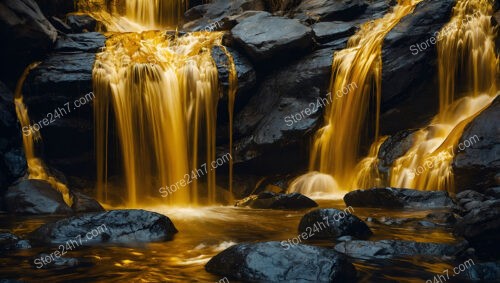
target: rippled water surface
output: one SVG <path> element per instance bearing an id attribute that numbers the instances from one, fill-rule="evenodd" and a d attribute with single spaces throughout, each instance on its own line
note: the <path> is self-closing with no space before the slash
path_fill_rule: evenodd
<path id="1" fill-rule="evenodd" d="M 204 266 L 211 257 L 235 243 L 259 241 L 286 240 L 297 236 L 297 229 L 300 219 L 308 211 L 261 210 L 223 206 L 219 207 L 187 208 L 147 207 L 145 209 L 155 211 L 169 216 L 179 231 L 172 241 L 134 246 L 119 246 L 87 247 L 67 252 L 66 256 L 82 259 L 89 264 L 76 268 L 48 269 L 36 269 L 32 263 L 37 253 L 53 253 L 57 248 L 37 248 L 0 254 L 0 278 L 23 280 L 29 282 L 198 282 L 216 282 L 222 278 L 205 272 Z M 361 282 L 424 282 L 445 269 L 452 267 L 453 263 L 445 263 L 442 259 L 426 260 L 419 258 L 377 261 L 355 261 Z M 448 230 L 442 229 L 419 229 L 390 226 L 368 223 L 374 232 L 373 240 L 390 239 L 413 240 L 424 242 L 452 243 L 456 241 Z M 58 219 L 57 217 L 14 217 L 0 214 L 0 227 L 22 236 L 44 223 Z M 365 220 L 368 217 L 402 217 L 423 218 L 431 211 L 368 209 L 355 208 L 354 214 Z M 342 200 L 334 201 L 320 200 L 320 207 L 346 208 Z M 314 244 L 332 248 L 335 243 L 322 241 Z"/>

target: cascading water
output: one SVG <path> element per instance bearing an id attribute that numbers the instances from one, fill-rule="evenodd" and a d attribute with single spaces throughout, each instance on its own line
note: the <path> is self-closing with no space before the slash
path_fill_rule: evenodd
<path id="1" fill-rule="evenodd" d="M 215 146 L 216 110 L 220 94 L 217 68 L 211 56 L 212 46 L 220 46 L 229 59 L 229 78 L 228 103 L 230 135 L 230 148 L 232 148 L 232 115 L 236 92 L 237 78 L 234 63 L 230 54 L 221 44 L 223 32 L 199 32 L 180 36 L 163 32 L 148 31 L 140 33 L 123 33 L 113 35 L 107 40 L 105 50 L 97 56 L 93 72 L 94 91 L 96 98 L 94 105 L 96 136 L 98 197 L 106 202 L 108 166 L 109 123 L 112 113 L 116 126 L 127 191 L 126 201 L 129 206 L 135 206 L 140 202 L 160 196 L 158 189 L 162 188 L 168 204 L 184 205 L 211 204 L 216 202 L 215 170 L 208 165 L 216 159 Z M 138 11 L 133 18 L 143 24 L 161 26 L 165 24 L 156 17 L 165 18 L 163 14 L 143 13 Z M 231 195 L 232 185 L 232 160 L 229 159 L 229 190 Z M 145 1 L 127 1 L 127 10 L 134 5 L 146 5 Z M 201 189 L 202 185 L 197 180 L 202 177 L 207 180 L 203 185 L 207 189 Z M 151 11 L 158 12 L 155 1 Z M 147 9 L 141 6 L 142 12 Z"/>
<path id="2" fill-rule="evenodd" d="M 386 34 L 405 16 L 411 13 L 419 0 L 400 0 L 391 13 L 387 13 L 384 17 L 362 25 L 360 30 L 350 38 L 346 49 L 335 53 L 332 66 L 332 74 L 330 88 L 332 94 L 341 92 L 345 95 L 333 100 L 326 109 L 325 120 L 325 126 L 319 130 L 315 137 L 310 160 L 310 170 L 320 172 L 311 172 L 300 177 L 290 187 L 288 191 L 307 192 L 311 182 L 321 184 L 327 187 L 313 189 L 324 192 L 333 192 L 337 189 L 346 189 L 350 188 L 354 172 L 359 156 L 359 149 L 363 134 L 363 129 L 370 126 L 375 128 L 375 141 L 378 135 L 378 109 L 380 105 L 382 64 L 381 53 L 383 40 Z M 371 102 L 375 107 L 376 116 L 372 124 L 368 123 L 367 115 Z M 322 176 L 324 173 L 334 177 L 332 178 Z M 343 90 L 348 90 L 346 95 Z M 317 182 L 318 178 L 322 181 Z"/>
<path id="3" fill-rule="evenodd" d="M 40 131 L 30 131 L 26 134 L 23 130 L 23 145 L 28 168 L 28 179 L 38 179 L 47 181 L 52 187 L 60 192 L 66 204 L 71 207 L 73 202 L 72 198 L 66 185 L 62 183 L 55 177 L 48 173 L 42 160 L 36 156 L 35 143 L 41 139 Z M 28 110 L 23 101 L 22 89 L 25 81 L 30 71 L 36 68 L 41 62 L 36 62 L 27 67 L 18 81 L 15 92 L 14 101 L 17 116 L 22 128 L 30 128 L 30 121 L 28 113 Z"/>
<path id="4" fill-rule="evenodd" d="M 495 32 L 490 20 L 493 10 L 491 1 L 485 0 L 461 0 L 456 4 L 451 21 L 442 29 L 437 46 L 438 51 L 440 112 L 432 121 L 429 126 L 415 133 L 413 145 L 405 155 L 395 161 L 389 173 L 389 179 L 386 183 L 391 186 L 429 190 L 445 190 L 454 191 L 452 164 L 455 149 L 466 125 L 484 109 L 488 106 L 497 94 L 497 70 L 498 60 L 495 50 L 494 36 Z M 362 188 L 366 188 L 378 185 L 373 175 L 367 174 L 356 179 L 364 179 Z M 365 166 L 373 168 L 373 163 Z"/>

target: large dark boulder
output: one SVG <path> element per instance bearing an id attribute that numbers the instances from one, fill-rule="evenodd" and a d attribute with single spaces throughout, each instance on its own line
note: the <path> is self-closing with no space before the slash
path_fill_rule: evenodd
<path id="1" fill-rule="evenodd" d="M 406 130 L 397 133 L 386 140 L 383 143 L 380 147 L 378 154 L 378 170 L 383 173 L 388 174 L 393 165 L 394 161 L 401 157 L 413 146 L 414 138 L 414 134 L 417 130 Z"/>
<path id="2" fill-rule="evenodd" d="M 241 207 L 247 206 L 252 208 L 261 209 L 302 209 L 316 207 L 319 205 L 315 201 L 303 195 L 298 193 L 286 194 L 282 194 L 270 192 L 262 192 L 261 194 L 255 195 L 250 196 L 236 203 L 236 206 Z"/>
<path id="3" fill-rule="evenodd" d="M 73 212 L 69 206 L 65 203 L 61 194 L 48 183 L 43 180 L 24 180 L 9 188 L 6 193 L 4 202 L 7 212 L 17 214 L 30 214 L 34 215 L 45 214 L 68 214 Z"/>
<path id="4" fill-rule="evenodd" d="M 446 208 L 453 208 L 455 204 L 446 191 L 422 191 L 411 189 L 383 188 L 372 188 L 374 189 L 361 190 L 357 190 L 350 192 L 344 196 L 344 201 L 347 206 L 362 207 L 395 208 L 412 208 L 423 209 Z"/>
<path id="5" fill-rule="evenodd" d="M 495 176 L 500 170 L 500 126 L 498 122 L 500 119 L 500 97 L 497 97 L 490 106 L 477 116 L 465 129 L 459 141 L 459 145 L 468 146 L 465 150 L 458 151 L 455 156 L 452 164 L 455 178 L 456 189 L 458 192 L 468 189 L 473 189 L 479 191 L 483 191 L 496 185 Z"/>
<path id="6" fill-rule="evenodd" d="M 272 73 L 261 83 L 259 88 L 241 112 L 236 115 L 234 127 L 235 143 L 233 159 L 237 170 L 252 174 L 271 174 L 288 173 L 307 164 L 309 154 L 308 150 L 309 139 L 321 124 L 321 111 L 317 106 L 318 98 L 326 99 L 331 71 L 333 52 L 342 46 L 337 46 L 316 51 Z M 305 111 L 306 108 L 310 108 L 314 102 L 314 109 L 308 109 L 310 115 L 298 114 L 300 119 L 292 120 L 292 116 Z"/>
<path id="7" fill-rule="evenodd" d="M 10 81 L 16 81 L 18 77 L 26 66 L 47 52 L 53 45 L 56 40 L 57 32 L 54 28 L 41 12 L 37 4 L 32 0 L 4 0 L 0 2 L 0 37 L 3 41 L 2 52 L 0 52 L 0 59 L 2 66 L 0 76 L 1 77 Z"/>
<path id="8" fill-rule="evenodd" d="M 451 257 L 459 255 L 468 247 L 465 241 L 456 245 L 437 243 L 426 243 L 410 241 L 391 240 L 371 241 L 354 240 L 354 241 L 341 242 L 335 246 L 335 250 L 354 258 L 360 258 L 364 259 L 377 258 L 410 257 L 420 256 L 437 257 Z"/>
<path id="9" fill-rule="evenodd" d="M 303 0 L 295 11 L 295 18 L 305 21 L 310 22 L 333 20 L 340 21 L 351 20 L 363 14 L 368 5 L 365 0 Z"/>
<path id="10" fill-rule="evenodd" d="M 347 209 L 343 211 L 330 208 L 328 209 L 318 209 L 304 215 L 300 222 L 298 229 L 300 234 L 305 233 L 308 235 L 307 239 L 334 239 L 345 236 L 351 236 L 360 239 L 366 239 L 372 235 L 370 228 L 360 219 L 356 216 L 350 213 Z"/>
<path id="11" fill-rule="evenodd" d="M 67 15 L 66 19 L 66 23 L 70 26 L 73 33 L 92 32 L 96 31 L 97 24 L 97 20 L 91 16 L 87 14 L 82 14 L 76 13 L 78 14 L 71 14 Z"/>
<path id="12" fill-rule="evenodd" d="M 347 261 L 345 257 L 332 250 L 318 247 L 303 245 L 294 245 L 286 249 L 278 242 L 264 242 L 262 243 L 246 243 L 233 246 L 223 251 L 214 257 L 206 264 L 205 268 L 208 272 L 246 282 L 353 282 L 356 277 L 356 271 L 353 265 Z"/>
<path id="13" fill-rule="evenodd" d="M 392 134 L 405 129 L 420 127 L 426 124 L 438 111 L 438 94 L 439 90 L 437 85 L 438 71 L 436 62 L 437 58 L 436 45 L 430 44 L 431 38 L 435 38 L 435 34 L 449 21 L 452 9 L 455 4 L 455 0 L 431 0 L 420 2 L 415 8 L 413 12 L 402 19 L 387 35 L 383 43 L 382 56 L 382 92 L 380 130 L 382 134 Z M 421 51 L 415 45 L 427 42 L 431 45 L 425 50 Z"/>
<path id="14" fill-rule="evenodd" d="M 255 62 L 262 62 L 265 60 L 280 58 L 292 57 L 297 53 L 301 53 L 308 50 L 312 47 L 312 29 L 295 20 L 281 17 L 270 16 L 265 14 L 259 14 L 254 16 L 244 19 L 231 30 L 232 35 L 235 41 L 247 54 Z"/>
<path id="15" fill-rule="evenodd" d="M 63 219 L 52 223 L 44 224 L 28 236 L 32 241 L 41 244 L 48 244 L 55 245 L 65 243 L 70 240 L 75 240 L 81 237 L 82 241 L 79 245 L 86 246 L 96 245 L 105 243 L 114 244 L 127 244 L 164 241 L 171 240 L 176 232 L 178 232 L 174 225 L 168 217 L 157 213 L 143 210 L 115 210 L 106 212 L 89 213 L 78 216 Z"/>

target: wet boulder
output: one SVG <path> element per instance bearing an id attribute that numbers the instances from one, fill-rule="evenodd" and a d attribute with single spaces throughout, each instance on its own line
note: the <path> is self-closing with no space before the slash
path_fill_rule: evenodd
<path id="1" fill-rule="evenodd" d="M 457 152 L 452 163 L 455 179 L 456 188 L 458 192 L 468 189 L 471 189 L 482 192 L 488 188 L 496 186 L 495 176 L 500 170 L 500 125 L 496 122 L 500 120 L 500 97 L 497 97 L 490 106 L 477 116 L 464 130 L 458 144 L 466 148 Z"/>
<path id="2" fill-rule="evenodd" d="M 22 180 L 17 184 L 9 188 L 6 192 L 4 202 L 7 212 L 17 214 L 30 214 L 34 215 L 43 214 L 68 214 L 73 212 L 69 206 L 65 203 L 61 194 L 57 191 L 47 182 L 43 180 Z"/>
<path id="3" fill-rule="evenodd" d="M 351 241 L 341 242 L 335 246 L 335 250 L 354 258 L 368 259 L 375 258 L 383 259 L 397 257 L 413 257 L 417 256 L 436 257 L 451 257 L 461 254 L 467 247 L 466 241 L 455 245 L 439 243 L 426 243 L 411 241 L 390 240 L 372 241 L 367 241 L 355 240 Z"/>
<path id="4" fill-rule="evenodd" d="M 319 205 L 316 202 L 309 198 L 301 194 L 297 193 L 288 194 L 284 194 L 269 192 L 262 192 L 261 194 L 255 195 L 250 196 L 236 203 L 236 206 L 241 207 L 249 207 L 259 209 L 302 209 L 316 207 Z"/>
<path id="5" fill-rule="evenodd" d="M 380 124 L 380 130 L 383 135 L 391 135 L 402 130 L 424 126 L 438 112 L 438 88 L 437 81 L 438 75 L 437 60 L 436 35 L 449 21 L 451 13 L 456 1 L 452 0 L 429 0 L 418 3 L 413 12 L 402 19 L 385 37 L 382 50 L 382 94 Z"/>
<path id="6" fill-rule="evenodd" d="M 5 0 L 0 3 L 0 37 L 4 42 L 0 56 L 0 60 L 3 66 L 0 76 L 15 81 L 27 65 L 47 52 L 53 45 L 56 40 L 57 32 L 55 29 L 45 17 L 36 3 L 32 0 Z"/>
<path id="7" fill-rule="evenodd" d="M 88 212 L 97 212 L 104 211 L 104 209 L 99 202 L 92 198 L 80 192 L 74 191 L 72 193 L 73 199 L 72 210 L 77 213 Z"/>
<path id="8" fill-rule="evenodd" d="M 463 263 L 459 268 L 460 272 L 462 267 L 467 268 L 462 272 L 456 275 L 458 279 L 466 281 L 481 282 L 500 282 L 500 261 L 492 262 L 487 262 L 479 263 L 475 262 L 471 259 Z"/>
<path id="9" fill-rule="evenodd" d="M 278 242 L 263 242 L 261 243 L 245 243 L 236 245 L 229 248 L 216 255 L 206 264 L 205 268 L 208 272 L 246 282 L 354 282 L 356 277 L 356 271 L 354 267 L 345 257 L 338 253 L 329 249 L 312 246 L 302 245 L 294 245 L 286 249 Z"/>
<path id="10" fill-rule="evenodd" d="M 383 173 L 387 174 L 392 166 L 395 160 L 401 157 L 413 146 L 415 130 L 404 130 L 393 135 L 386 139 L 380 147 L 378 154 L 379 163 L 378 164 L 378 170 Z"/>
<path id="11" fill-rule="evenodd" d="M 411 208 L 424 209 L 447 208 L 453 208 L 455 205 L 447 192 L 443 191 L 422 191 L 410 189 L 386 188 L 372 188 L 374 189 L 361 190 L 357 190 L 350 192 L 344 196 L 344 201 L 347 206 L 362 207 L 395 208 Z"/>
<path id="12" fill-rule="evenodd" d="M 361 0 L 303 0 L 295 11 L 295 18 L 303 21 L 312 22 L 333 20 L 342 21 L 351 20 L 362 15 L 368 6 L 367 1 Z"/>
<path id="13" fill-rule="evenodd" d="M 304 25 L 296 20 L 273 16 L 259 14 L 245 19 L 236 25 L 231 31 L 232 36 L 237 45 L 255 62 L 262 62 L 270 59 L 294 57 L 295 54 L 304 52 L 312 47 L 313 34 L 311 28 Z"/>
<path id="14" fill-rule="evenodd" d="M 370 228 L 360 219 L 356 216 L 352 214 L 349 208 L 343 211 L 331 208 L 327 209 L 318 209 L 310 212 L 303 216 L 299 224 L 298 231 L 299 229 L 299 234 L 305 233 L 308 235 L 307 239 L 334 239 L 345 236 L 351 236 L 360 239 L 366 239 L 372 235 Z"/>
<path id="15" fill-rule="evenodd" d="M 36 230 L 29 234 L 29 238 L 34 242 L 41 244 L 48 244 L 55 245 L 65 243 L 70 240 L 77 241 L 78 245 L 87 246 L 103 244 L 127 244 L 164 241 L 171 240 L 176 232 L 178 232 L 171 220 L 166 216 L 153 212 L 142 210 L 112 210 L 114 211 L 90 213 L 63 219 L 52 223 L 44 224 Z"/>

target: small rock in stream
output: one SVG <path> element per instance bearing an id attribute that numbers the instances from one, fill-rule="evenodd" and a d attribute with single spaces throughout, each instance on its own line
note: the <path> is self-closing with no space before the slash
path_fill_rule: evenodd
<path id="1" fill-rule="evenodd" d="M 261 209 L 302 209 L 316 207 L 319 205 L 316 202 L 309 198 L 303 195 L 298 193 L 286 194 L 282 194 L 270 192 L 263 192 L 257 195 L 252 195 L 244 199 L 237 202 L 235 206 L 239 207 L 243 207 L 247 206 L 252 208 Z"/>

